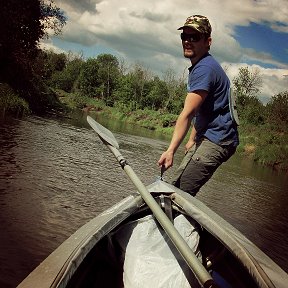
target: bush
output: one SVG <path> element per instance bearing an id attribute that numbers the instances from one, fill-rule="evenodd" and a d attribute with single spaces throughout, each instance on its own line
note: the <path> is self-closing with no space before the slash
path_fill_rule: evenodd
<path id="1" fill-rule="evenodd" d="M 252 124 L 244 124 L 239 126 L 240 144 L 237 149 L 238 152 L 246 155 L 250 155 L 254 161 L 258 162 L 262 164 L 271 166 L 275 168 L 277 166 L 278 169 L 288 169 L 288 144 L 288 134 L 287 128 L 281 127 L 287 130 L 280 132 L 276 128 L 275 130 L 273 125 L 267 123 L 260 126 L 256 126 Z"/>
<path id="2" fill-rule="evenodd" d="M 69 108 L 74 109 L 82 109 L 87 106 L 87 104 L 89 100 L 87 96 L 84 96 L 79 93 L 72 93 L 62 98 L 61 101 L 65 103 Z"/>
<path id="3" fill-rule="evenodd" d="M 273 145 L 269 146 L 269 150 L 267 149 L 257 149 L 255 152 L 255 157 L 254 155 L 255 161 L 256 161 L 262 164 L 274 167 L 274 168 L 287 169 L 288 169 L 288 157 L 287 159 L 288 151 L 288 145 L 284 144 L 286 145 Z"/>
<path id="4" fill-rule="evenodd" d="M 0 106 L 1 110 L 5 113 L 9 113 L 16 116 L 21 116 L 29 114 L 30 112 L 29 106 L 27 102 L 21 98 L 13 90 L 8 84 L 4 83 L 0 83 Z"/>
<path id="5" fill-rule="evenodd" d="M 275 128 L 278 127 L 277 130 L 282 131 L 287 127 L 288 121 L 288 90 L 273 96 L 269 102 L 266 107 L 268 116 L 268 121 L 273 124 L 274 124 Z"/>
<path id="6" fill-rule="evenodd" d="M 67 105 L 69 109 L 79 109 L 88 108 L 92 110 L 98 110 L 96 111 L 102 110 L 105 106 L 105 104 L 103 100 L 101 100 L 94 98 L 89 97 L 84 95 L 80 93 L 67 93 L 63 91 L 59 90 L 58 89 L 57 93 L 61 98 L 61 102 Z"/>

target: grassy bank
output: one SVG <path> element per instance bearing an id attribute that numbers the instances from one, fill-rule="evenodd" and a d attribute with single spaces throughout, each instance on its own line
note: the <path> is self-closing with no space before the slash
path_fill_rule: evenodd
<path id="1" fill-rule="evenodd" d="M 266 125 L 257 126 L 246 124 L 239 125 L 240 144 L 237 149 L 237 153 L 249 158 L 260 164 L 271 167 L 276 170 L 281 170 L 288 171 L 288 130 L 285 126 L 281 132 L 271 125 L 264 124 Z M 177 116 L 174 114 L 168 114 L 163 111 L 143 110 L 137 110 L 133 111 L 124 105 L 120 104 L 116 105 L 112 108 L 105 105 L 103 101 L 85 97 L 79 97 L 79 95 L 67 94 L 62 93 L 60 98 L 62 102 L 72 109 L 82 109 L 86 111 L 95 111 L 102 114 L 107 115 L 107 117 L 125 121 L 128 123 L 135 123 L 140 126 L 168 135 L 172 135 Z"/>
<path id="2" fill-rule="evenodd" d="M 250 158 L 259 163 L 264 165 L 269 166 L 276 170 L 284 170 L 288 171 L 288 131 L 287 127 L 283 127 L 281 132 L 274 127 L 268 124 L 256 126 L 250 125 L 242 125 L 239 127 L 240 143 L 238 148 L 238 152 Z"/>
<path id="3" fill-rule="evenodd" d="M 18 89 L 12 88 L 9 84 L 0 82 L 0 113 L 3 118 L 6 115 L 10 115 L 14 116 L 18 118 L 31 114 L 44 115 L 53 113 L 55 114 L 61 111 L 65 112 L 66 106 L 60 102 L 56 93 L 41 81 L 37 81 L 37 78 L 35 78 L 35 82 L 31 85 L 30 89 Z M 37 82 L 37 86 L 35 83 Z"/>
<path id="4" fill-rule="evenodd" d="M 274 169 L 288 171 L 288 127 L 281 128 L 266 124 L 257 126 L 249 124 L 242 124 L 239 126 L 240 144 L 237 149 L 237 153 L 251 159 L 256 162 Z M 104 115 L 109 118 L 112 118 L 141 126 L 148 129 L 153 130 L 166 135 L 172 135 L 177 117 L 175 114 L 168 114 L 164 111 L 157 111 L 145 109 L 143 110 L 132 110 L 124 104 L 119 103 L 112 107 L 106 106 L 104 102 L 100 100 L 82 96 L 77 94 L 69 94 L 62 91 L 57 91 L 58 97 L 68 110 L 79 109 L 83 110 L 87 112 L 92 111 Z M 21 98 L 6 84 L 0 84 L 0 111 L 3 115 L 6 113 L 19 117 L 29 114 L 30 110 L 26 101 Z"/>
<path id="5" fill-rule="evenodd" d="M 4 83 L 0 83 L 0 110 L 2 115 L 9 114 L 18 117 L 24 116 L 30 113 L 30 111 L 28 103 L 17 95 L 9 85 Z"/>

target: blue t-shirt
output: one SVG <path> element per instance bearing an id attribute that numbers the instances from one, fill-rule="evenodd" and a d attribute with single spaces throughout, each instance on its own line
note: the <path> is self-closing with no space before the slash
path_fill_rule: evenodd
<path id="1" fill-rule="evenodd" d="M 222 145 L 230 145 L 237 146 L 239 142 L 237 127 L 235 123 L 232 120 L 229 109 L 229 98 L 228 98 L 230 86 L 230 81 L 226 74 L 218 62 L 208 53 L 193 66 L 189 67 L 189 75 L 187 88 L 188 92 L 194 92 L 198 90 L 204 90 L 208 92 L 208 94 L 197 113 L 195 117 L 195 121 L 194 125 L 197 132 L 196 137 L 196 142 L 204 137 L 217 144 Z"/>

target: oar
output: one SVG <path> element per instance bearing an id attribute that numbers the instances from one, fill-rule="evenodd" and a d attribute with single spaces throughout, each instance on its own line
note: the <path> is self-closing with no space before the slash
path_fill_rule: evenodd
<path id="1" fill-rule="evenodd" d="M 206 288 L 211 287 L 209 288 L 216 287 L 211 276 L 196 256 L 165 214 L 139 178 L 138 177 L 123 157 L 119 151 L 119 146 L 117 141 L 111 131 L 104 127 L 89 116 L 87 116 L 87 120 L 90 125 L 96 132 L 102 141 L 111 151 L 117 159 L 119 163 L 134 184 L 138 190 L 143 199 L 149 207 L 158 221 L 165 231 L 175 246 L 195 275 L 201 285 Z"/>
<path id="2" fill-rule="evenodd" d="M 162 164 L 161 169 L 160 180 L 163 181 L 164 181 L 163 176 L 163 175 L 165 171 L 165 166 L 163 165 Z"/>

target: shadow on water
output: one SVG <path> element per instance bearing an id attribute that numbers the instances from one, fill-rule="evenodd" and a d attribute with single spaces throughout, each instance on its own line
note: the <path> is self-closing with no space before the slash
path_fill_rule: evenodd
<path id="1" fill-rule="evenodd" d="M 123 172 L 108 149 L 104 146 L 87 123 L 85 113 L 70 118 L 60 119 L 46 119 L 38 117 L 31 117 L 24 120 L 11 120 L 0 124 L 0 216 L 1 230 L 6 232 L 0 234 L 0 287 L 14 287 L 53 250 L 82 225 L 135 190 L 132 184 Z M 246 159 L 239 158 L 235 155 L 217 171 L 210 181 L 202 188 L 197 197 L 235 226 L 279 264 L 283 268 L 288 271 L 287 256 L 288 239 L 287 188 L 287 177 L 283 174 L 256 165 Z M 150 184 L 161 174 L 156 161 L 169 143 L 167 137 L 161 138 L 154 132 L 117 121 L 109 120 L 97 117 L 98 121 L 114 132 L 123 155 L 145 184 Z M 166 180 L 170 179 L 182 157 L 182 149 L 176 155 L 175 166 L 164 174 Z"/>

